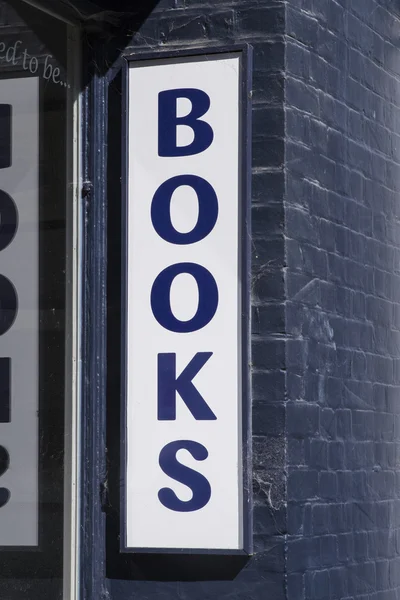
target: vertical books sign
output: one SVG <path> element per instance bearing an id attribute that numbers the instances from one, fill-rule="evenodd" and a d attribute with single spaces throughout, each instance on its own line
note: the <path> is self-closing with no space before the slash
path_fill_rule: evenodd
<path id="1" fill-rule="evenodd" d="M 248 118 L 247 53 L 243 50 L 224 53 L 127 62 L 127 85 L 125 241 L 126 276 L 124 299 L 124 363 L 123 500 L 123 551 L 170 551 L 179 550 L 249 552 L 247 477 L 248 385 L 248 191 L 249 162 L 247 152 Z"/>
<path id="2" fill-rule="evenodd" d="M 0 79 L 0 547 L 38 546 L 38 320 L 39 252 L 38 248 L 39 190 L 39 87 L 38 78 Z"/>

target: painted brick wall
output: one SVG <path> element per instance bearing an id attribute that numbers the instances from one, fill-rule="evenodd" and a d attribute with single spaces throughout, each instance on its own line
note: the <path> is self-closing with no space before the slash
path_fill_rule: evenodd
<path id="1" fill-rule="evenodd" d="M 288 0 L 286 18 L 286 185 L 285 220 L 287 272 L 286 277 L 287 392 L 288 476 L 288 597 L 294 600 L 353 599 L 393 600 L 400 597 L 399 542 L 400 538 L 399 463 L 400 253 L 400 100 L 399 3 L 380 0 Z"/>

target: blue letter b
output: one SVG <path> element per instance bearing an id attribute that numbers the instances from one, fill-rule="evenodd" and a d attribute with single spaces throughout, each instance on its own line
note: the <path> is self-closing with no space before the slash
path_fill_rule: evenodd
<path id="1" fill-rule="evenodd" d="M 210 109 L 210 98 L 203 90 L 188 88 L 168 90 L 159 93 L 158 145 L 158 152 L 160 157 L 171 157 L 188 156 L 200 153 L 204 151 L 212 144 L 214 135 L 211 126 L 206 122 L 199 119 Z M 185 146 L 177 146 L 177 128 L 180 124 L 191 128 L 193 132 L 194 138 L 192 142 Z M 189 114 L 183 117 L 177 117 L 177 100 L 180 98 L 185 98 L 191 101 L 192 108 Z"/>

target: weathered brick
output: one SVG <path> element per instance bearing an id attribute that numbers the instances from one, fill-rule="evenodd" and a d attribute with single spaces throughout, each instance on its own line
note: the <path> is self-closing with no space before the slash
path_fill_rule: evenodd
<path id="1" fill-rule="evenodd" d="M 315 405 L 304 402 L 299 402 L 297 403 L 290 403 L 287 407 L 287 428 L 290 435 L 305 437 L 316 433 L 319 425 L 319 407 Z"/>
<path id="2" fill-rule="evenodd" d="M 239 35 L 243 35 L 247 38 L 259 35 L 264 36 L 268 34 L 278 35 L 285 32 L 285 22 L 284 7 L 282 4 L 281 7 L 273 6 L 274 7 L 262 6 L 249 6 L 237 11 L 238 31 Z"/>

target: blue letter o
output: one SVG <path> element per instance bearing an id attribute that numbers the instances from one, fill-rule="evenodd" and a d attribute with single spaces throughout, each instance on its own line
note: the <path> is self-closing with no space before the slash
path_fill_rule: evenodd
<path id="1" fill-rule="evenodd" d="M 170 331 L 180 333 L 194 332 L 203 328 L 211 321 L 217 310 L 219 297 L 217 284 L 214 278 L 208 270 L 198 264 L 192 263 L 179 263 L 168 267 L 159 274 L 153 285 L 151 293 L 151 305 L 153 313 L 156 319 L 161 326 Z M 199 300 L 197 311 L 193 318 L 187 321 L 181 321 L 174 316 L 171 309 L 170 298 L 170 293 L 172 282 L 178 274 L 190 274 L 196 281 L 198 286 Z"/>

